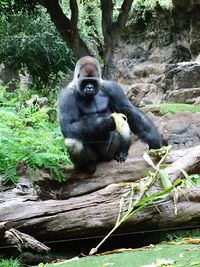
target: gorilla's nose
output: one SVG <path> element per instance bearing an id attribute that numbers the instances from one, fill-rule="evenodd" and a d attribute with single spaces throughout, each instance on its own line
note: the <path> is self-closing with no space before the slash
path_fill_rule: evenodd
<path id="1" fill-rule="evenodd" d="M 94 93 L 94 86 L 92 85 L 87 85 L 85 89 L 86 94 L 90 94 L 89 95 Z"/>

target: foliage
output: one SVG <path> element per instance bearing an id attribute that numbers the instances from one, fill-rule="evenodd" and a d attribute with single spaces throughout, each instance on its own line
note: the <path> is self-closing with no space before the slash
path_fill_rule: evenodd
<path id="1" fill-rule="evenodd" d="M 158 8 L 171 11 L 173 7 L 173 1 L 171 0 L 135 0 L 133 3 L 132 7 L 132 11 L 130 15 L 130 19 L 128 23 L 130 25 L 135 23 L 141 20 L 146 23 L 147 14 L 151 14 L 152 16 L 156 16 L 157 14 L 157 10 Z"/>
<path id="2" fill-rule="evenodd" d="M 60 181 L 64 180 L 63 166 L 71 163 L 64 149 L 63 140 L 56 121 L 53 123 L 49 121 L 50 114 L 54 108 L 42 107 L 31 105 L 25 108 L 25 107 L 18 105 L 17 109 L 12 101 L 11 105 L 7 104 L 7 107 L 3 106 L 0 106 L 0 114 L 1 120 L 0 125 L 1 129 L 0 136 L 0 173 L 3 177 L 4 183 L 10 182 L 17 183 L 18 177 L 16 167 L 20 164 L 26 165 L 29 169 L 34 171 L 38 168 L 43 168 L 48 170 L 51 172 L 55 179 Z"/>
<path id="3" fill-rule="evenodd" d="M 38 1 L 36 0 L 29 1 L 29 0 L 10 0 L 1 0 L 0 9 L 0 15 L 7 13 L 7 14 L 12 15 L 19 11 L 26 11 L 28 10 L 30 12 L 36 11 L 37 7 L 36 5 Z"/>
<path id="4" fill-rule="evenodd" d="M 166 9 L 171 9 L 173 6 L 172 0 L 135 0 L 133 6 L 134 7 L 132 8 L 139 9 L 142 7 L 147 11 L 154 11 L 157 5 L 158 5 L 163 8 Z"/>
<path id="5" fill-rule="evenodd" d="M 1 259 L 0 262 L 0 267 L 20 267 L 22 266 L 19 260 L 17 259 L 12 260 L 14 259 Z"/>
<path id="6" fill-rule="evenodd" d="M 200 174 L 191 174 L 193 175 L 189 175 L 189 180 L 194 187 L 200 185 Z"/>
<path id="7" fill-rule="evenodd" d="M 78 27 L 80 31 L 80 34 L 83 39 L 94 55 L 98 57 L 97 49 L 103 45 L 104 43 L 101 25 L 102 16 L 100 6 L 100 2 L 99 0 L 95 0 L 89 1 L 86 3 L 82 0 L 78 0 L 79 12 L 79 16 Z"/>
<path id="8" fill-rule="evenodd" d="M 200 236 L 200 229 L 194 229 L 192 230 L 177 230 L 174 232 L 170 233 L 169 232 L 166 236 L 167 241 L 172 242 L 179 242 L 183 240 L 183 238 L 189 237 L 191 238 L 195 238 Z"/>
<path id="9" fill-rule="evenodd" d="M 43 9 L 40 9 L 40 14 L 36 15 L 25 12 L 18 12 L 10 17 L 0 16 L 0 44 L 1 48 L 0 53 L 0 62 L 2 62 L 8 67 L 14 70 L 27 71 L 33 78 L 34 82 L 41 86 L 41 84 L 53 84 L 60 77 L 61 73 L 66 73 L 74 68 L 75 60 L 71 52 L 59 35 L 50 19 Z"/>
<path id="10" fill-rule="evenodd" d="M 163 155 L 163 148 L 161 153 L 163 156 L 157 164 L 156 167 L 150 157 L 145 152 L 144 158 L 150 166 L 152 166 L 155 172 L 154 173 L 148 172 L 148 178 L 140 180 L 138 183 L 130 183 L 130 192 L 123 194 L 120 201 L 118 217 L 114 226 L 110 231 L 96 247 L 91 249 L 89 254 L 92 255 L 97 252 L 100 247 L 111 235 L 115 231 L 125 222 L 131 217 L 148 206 L 166 197 L 171 191 L 175 187 L 182 181 L 180 179 L 176 180 L 173 186 L 169 181 L 167 176 L 160 178 L 163 185 L 164 189 L 159 192 L 154 193 L 149 196 L 148 191 L 151 187 L 157 180 L 158 174 L 161 176 L 160 171 L 162 170 L 161 165 L 165 159 L 169 152 L 172 146 L 169 146 L 164 148 L 165 152 Z M 130 196 L 128 208 L 126 208 L 126 212 L 123 212 L 124 206 L 126 202 L 125 200 L 130 193 Z"/>
<path id="11" fill-rule="evenodd" d="M 188 175 L 183 169 L 182 172 L 183 174 L 186 179 L 184 180 L 183 181 L 183 187 L 190 188 L 195 187 L 200 185 L 200 174 L 194 174 Z"/>

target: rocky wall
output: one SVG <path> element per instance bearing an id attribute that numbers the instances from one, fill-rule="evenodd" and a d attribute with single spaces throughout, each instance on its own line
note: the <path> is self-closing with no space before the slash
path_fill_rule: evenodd
<path id="1" fill-rule="evenodd" d="M 167 101 L 172 102 L 191 103 L 195 103 L 195 98 L 200 96 L 197 84 L 199 84 L 198 76 L 200 45 L 200 7 L 197 1 L 189 1 L 188 8 L 185 9 L 184 2 L 174 1 L 176 7 L 171 11 L 158 9 L 155 17 L 149 13 L 145 21 L 134 23 L 130 23 L 122 37 L 118 46 L 115 50 L 113 61 L 115 68 L 113 79 L 117 79 L 126 92 L 129 99 L 137 106 L 144 106 L 147 104 L 155 104 Z M 175 70 L 173 73 L 173 78 L 171 82 L 168 78 L 172 74 L 170 69 L 174 69 L 176 65 L 179 66 L 179 76 L 175 77 Z M 181 94 L 179 100 L 179 94 L 170 91 L 177 90 L 176 86 L 179 86 L 178 90 L 195 88 L 192 92 L 186 91 Z M 177 81 L 180 84 L 185 82 L 190 83 L 187 87 L 180 85 L 174 85 Z M 180 62 L 190 62 L 183 66 L 182 73 Z M 188 70 L 183 71 L 186 65 Z"/>

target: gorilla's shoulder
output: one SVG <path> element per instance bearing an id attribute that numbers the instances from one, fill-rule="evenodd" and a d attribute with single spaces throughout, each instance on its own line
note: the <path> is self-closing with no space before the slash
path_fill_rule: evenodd
<path id="1" fill-rule="evenodd" d="M 69 103 L 74 103 L 75 99 L 75 92 L 73 87 L 65 86 L 67 87 L 64 87 L 61 91 L 59 95 L 59 102 L 61 106 L 62 104 L 65 105 L 67 101 Z"/>
<path id="2" fill-rule="evenodd" d="M 74 90 L 75 92 L 74 88 L 75 90 L 74 86 L 70 85 L 72 86 L 69 85 L 64 87 L 63 87 L 60 93 L 60 96 L 65 96 L 69 95 L 69 96 L 74 94 Z"/>
<path id="3" fill-rule="evenodd" d="M 116 81 L 104 80 L 102 82 L 102 86 L 104 90 L 111 90 L 116 88 L 120 86 L 119 85 Z"/>
<path id="4" fill-rule="evenodd" d="M 111 96 L 111 95 L 115 94 L 120 91 L 121 91 L 121 87 L 120 86 L 116 81 L 104 80 L 103 79 L 102 86 L 102 91 L 103 91 L 107 94 Z"/>
<path id="5" fill-rule="evenodd" d="M 102 80 L 102 85 L 107 87 L 111 87 L 116 85 L 117 87 L 118 85 L 119 84 L 115 81 L 107 80 Z"/>

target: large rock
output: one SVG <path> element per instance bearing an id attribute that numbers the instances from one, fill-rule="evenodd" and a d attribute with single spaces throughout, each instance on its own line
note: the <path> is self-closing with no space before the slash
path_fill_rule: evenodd
<path id="1" fill-rule="evenodd" d="M 162 81 L 164 77 L 165 64 L 148 62 L 144 62 L 135 66 L 133 69 L 134 82 L 130 87 L 127 93 L 129 100 L 136 106 L 144 107 L 147 104 L 156 104 L 160 103 L 161 100 L 164 92 L 162 86 L 163 85 Z"/>
<path id="2" fill-rule="evenodd" d="M 200 6 L 196 6 L 194 10 L 192 10 L 191 23 L 190 22 L 191 27 L 190 34 L 190 50 L 193 57 L 197 56 L 200 52 Z"/>
<path id="3" fill-rule="evenodd" d="M 162 134 L 165 141 L 169 144 L 171 144 L 174 149 L 181 149 L 189 147 L 192 147 L 200 144 L 200 113 L 183 112 L 179 112 L 175 114 L 168 114 L 156 120 L 156 123 L 159 128 L 159 129 Z"/>
<path id="4" fill-rule="evenodd" d="M 167 101 L 171 102 L 186 103 L 192 103 L 191 99 L 195 99 L 195 98 L 200 96 L 200 63 L 196 62 L 180 62 L 182 63 L 174 64 L 170 64 L 166 65 L 165 80 L 165 90 L 166 94 L 164 99 Z"/>
<path id="5" fill-rule="evenodd" d="M 169 92 L 167 93 L 166 98 L 167 102 L 178 103 L 187 103 L 194 104 L 196 103 L 196 99 L 200 96 L 200 88 L 187 88 L 183 89 L 175 90 L 171 92 Z"/>
<path id="6" fill-rule="evenodd" d="M 148 21 L 143 21 L 143 19 L 136 23 L 137 19 L 133 19 L 134 22 L 129 22 L 127 27 L 123 34 L 119 45 L 115 48 L 115 52 L 113 56 L 113 61 L 115 68 L 115 79 L 127 81 L 121 85 L 126 91 L 129 87 L 128 96 L 131 101 L 138 106 L 142 107 L 146 104 L 155 104 L 162 101 L 163 87 L 163 67 L 167 63 L 166 73 L 167 77 L 166 82 L 165 91 L 172 91 L 181 89 L 190 89 L 182 91 L 179 97 L 179 92 L 170 92 L 164 100 L 180 102 L 192 103 L 196 102 L 195 98 L 199 97 L 198 90 L 193 91 L 191 88 L 200 88 L 199 69 L 199 64 L 190 62 L 195 60 L 200 53 L 200 0 L 173 0 L 174 7 L 172 11 L 164 10 L 161 8 L 157 9 L 156 16 L 147 16 Z M 178 62 L 186 62 L 179 65 Z M 137 89 L 140 83 L 140 90 Z M 135 17 L 138 16 L 137 11 Z"/>
<path id="7" fill-rule="evenodd" d="M 200 64 L 197 62 L 183 62 L 175 64 L 170 64 L 166 65 L 165 79 L 166 91 L 171 91 L 180 89 L 185 88 L 196 88 L 200 87 L 200 78 L 199 80 L 200 74 Z"/>

